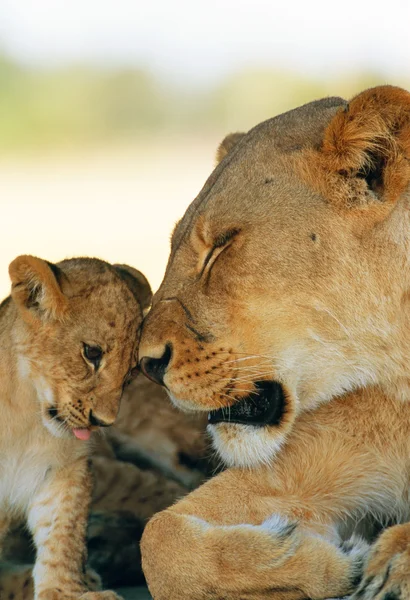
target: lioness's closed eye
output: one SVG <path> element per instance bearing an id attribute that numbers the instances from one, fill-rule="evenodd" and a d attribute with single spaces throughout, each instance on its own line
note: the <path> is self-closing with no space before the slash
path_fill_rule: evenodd
<path id="1" fill-rule="evenodd" d="M 12 283 L 11 295 L 0 306 L 0 374 L 1 390 L 0 403 L 2 414 L 0 429 L 0 541 L 6 532 L 11 519 L 17 517 L 26 519 L 37 546 L 37 558 L 33 574 L 36 600 L 50 600 L 63 597 L 72 600 L 87 596 L 88 584 L 84 569 L 86 556 L 84 538 L 90 497 L 91 481 L 88 466 L 88 440 L 94 430 L 114 424 L 123 389 L 136 365 L 138 336 L 143 312 L 150 303 L 151 293 L 149 284 L 141 273 L 126 265 L 111 265 L 98 259 L 84 258 L 66 260 L 56 265 L 32 256 L 20 256 L 11 263 L 9 270 Z M 0 578 L 0 598 L 6 593 Z M 106 600 L 117 597 L 112 593 L 104 596 Z M 12 589 L 9 598 L 16 592 Z"/>

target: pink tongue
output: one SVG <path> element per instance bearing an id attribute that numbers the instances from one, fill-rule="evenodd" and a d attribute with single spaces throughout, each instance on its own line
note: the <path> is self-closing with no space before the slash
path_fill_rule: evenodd
<path id="1" fill-rule="evenodd" d="M 85 441 L 89 439 L 91 435 L 91 431 L 88 429 L 80 428 L 78 429 L 73 429 L 73 433 L 75 436 L 77 438 Z"/>

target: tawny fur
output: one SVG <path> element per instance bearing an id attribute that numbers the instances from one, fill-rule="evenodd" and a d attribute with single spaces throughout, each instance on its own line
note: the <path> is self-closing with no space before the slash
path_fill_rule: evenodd
<path id="1" fill-rule="evenodd" d="M 147 469 L 160 471 L 167 479 L 172 480 L 187 488 L 194 488 L 203 480 L 205 475 L 213 468 L 209 443 L 205 432 L 207 423 L 206 415 L 191 415 L 183 414 L 172 405 L 164 389 L 148 380 L 142 375 L 132 381 L 124 392 L 119 413 L 114 427 L 107 430 L 105 438 L 119 460 L 129 462 Z"/>
<path id="2" fill-rule="evenodd" d="M 140 300 L 145 294 L 146 280 L 133 275 L 139 273 L 126 266 L 116 267 L 95 259 L 72 259 L 53 265 L 32 256 L 20 256 L 10 266 L 13 294 L 0 306 L 0 367 L 2 424 L 1 429 L 0 500 L 1 534 L 2 538 L 13 521 L 25 520 L 33 536 L 37 553 L 33 574 L 35 600 L 112 600 L 118 597 L 112 592 L 91 592 L 85 569 L 86 555 L 85 536 L 92 484 L 88 461 L 90 444 L 74 436 L 74 431 L 95 431 L 98 423 L 105 425 L 112 424 L 117 414 L 123 387 L 136 363 L 136 346 L 144 307 Z M 32 584 L 26 571 L 9 575 L 2 570 L 0 574 L 0 598 L 32 598 Z M 86 358 L 85 344 L 101 348 L 102 354 L 97 365 Z"/>
<path id="3" fill-rule="evenodd" d="M 94 487 L 87 537 L 88 547 L 88 564 L 97 571 L 106 587 L 142 584 L 143 578 L 140 566 L 139 540 L 147 520 L 157 512 L 166 508 L 184 496 L 214 471 L 215 467 L 206 434 L 206 415 L 186 415 L 172 406 L 166 393 L 162 388 L 140 375 L 127 386 L 122 397 L 120 410 L 115 425 L 95 436 L 91 443 L 91 461 Z M 26 573 L 30 573 L 29 564 L 34 561 L 30 537 L 20 528 L 13 528 L 5 542 L 5 560 L 15 564 L 13 568 L 8 567 L 9 587 L 15 594 L 24 587 Z M 22 565 L 28 565 L 22 573 Z M 31 592 L 31 586 L 27 592 L 28 597 Z M 16 569 L 20 576 L 16 577 Z"/>
<path id="4" fill-rule="evenodd" d="M 224 422 L 208 426 L 216 448 L 230 468 L 151 520 L 142 538 L 143 566 L 154 600 L 207 600 L 327 598 L 354 592 L 369 548 L 359 539 L 344 542 L 361 519 L 402 523 L 409 519 L 409 475 L 410 389 L 408 376 L 410 323 L 410 193 L 410 93 L 386 86 L 363 92 L 349 103 L 332 97 L 299 108 L 255 127 L 230 149 L 174 231 L 166 275 L 144 324 L 139 353 L 144 370 L 153 378 L 148 365 L 160 361 L 162 377 L 173 402 L 183 410 L 204 412 L 231 407 L 247 397 L 258 403 L 258 380 L 280 383 L 284 393 L 279 421 L 262 427 Z M 358 597 L 367 600 L 408 597 L 410 586 L 410 525 L 404 524 L 383 533 L 369 555 Z"/>

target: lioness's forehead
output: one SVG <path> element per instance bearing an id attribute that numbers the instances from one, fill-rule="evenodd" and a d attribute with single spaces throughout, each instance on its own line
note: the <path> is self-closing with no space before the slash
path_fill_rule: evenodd
<path id="1" fill-rule="evenodd" d="M 312 102 L 261 123 L 247 133 L 212 173 L 198 196 L 189 207 L 183 218 L 175 229 L 172 242 L 173 250 L 177 248 L 183 240 L 188 238 L 199 216 L 206 213 L 207 217 L 215 219 L 222 227 L 228 226 L 235 208 L 235 218 L 246 220 L 259 214 L 262 218 L 269 206 L 261 202 L 255 204 L 255 192 L 259 200 L 266 191 L 258 190 L 256 186 L 271 183 L 282 191 L 282 195 L 286 195 L 286 188 L 297 187 L 297 179 L 283 169 L 286 157 L 304 148 L 320 146 L 325 128 L 337 111 L 348 105 L 343 99 L 331 97 Z"/>

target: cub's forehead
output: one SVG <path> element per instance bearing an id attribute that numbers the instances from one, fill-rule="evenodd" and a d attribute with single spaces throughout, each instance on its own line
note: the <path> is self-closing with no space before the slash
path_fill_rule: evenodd
<path id="1" fill-rule="evenodd" d="M 138 301 L 127 284 L 112 266 L 98 259 L 79 258 L 63 261 L 57 265 L 59 270 L 58 278 L 63 291 L 68 297 L 73 311 L 79 313 L 88 313 L 89 320 L 107 322 L 131 321 L 141 317 L 141 309 Z"/>
<path id="2" fill-rule="evenodd" d="M 70 298 L 70 318 L 65 322 L 65 327 L 73 332 L 74 336 L 79 335 L 88 343 L 94 342 L 102 346 L 105 351 L 119 350 L 123 346 L 134 346 L 143 317 L 141 307 L 124 282 L 119 281 L 108 285 L 95 285 Z"/>
<path id="3" fill-rule="evenodd" d="M 139 303 L 125 282 L 118 277 L 104 281 L 90 281 L 88 285 L 84 285 L 78 286 L 74 293 L 69 297 L 71 306 L 84 311 L 91 313 L 96 320 L 110 320 L 114 314 L 123 321 L 133 320 L 141 315 L 141 308 Z"/>
<path id="4" fill-rule="evenodd" d="M 102 286 L 114 281 L 117 279 L 114 269 L 107 263 L 101 260 L 93 258 L 75 258 L 62 261 L 57 264 L 58 269 L 68 280 L 72 288 L 76 290 L 87 290 L 97 286 Z"/>
<path id="5" fill-rule="evenodd" d="M 70 297 L 74 297 L 93 298 L 94 301 L 102 300 L 117 296 L 133 297 L 127 285 L 111 265 L 99 259 L 91 258 L 77 258 L 63 261 L 57 264 L 59 272 L 56 276 L 65 293 Z"/>

